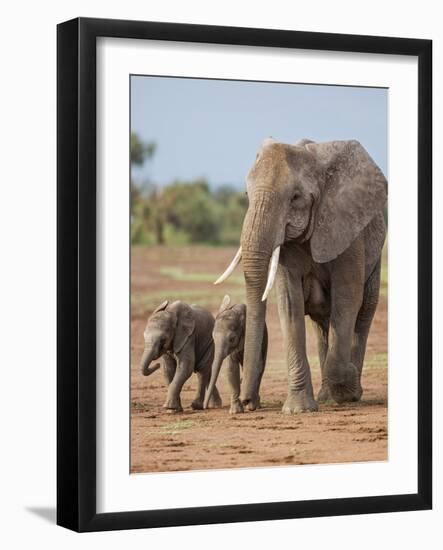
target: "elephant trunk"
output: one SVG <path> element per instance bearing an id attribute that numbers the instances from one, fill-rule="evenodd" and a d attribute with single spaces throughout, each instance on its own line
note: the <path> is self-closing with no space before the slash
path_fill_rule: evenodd
<path id="1" fill-rule="evenodd" d="M 144 376 L 148 376 L 152 374 L 161 367 L 159 362 L 151 367 L 148 367 L 155 355 L 155 350 L 151 347 L 145 347 L 140 363 L 140 371 Z"/>
<path id="2" fill-rule="evenodd" d="M 244 222 L 241 241 L 243 258 L 242 259 L 246 290 L 247 311 L 246 320 L 244 354 L 244 375 L 241 392 L 241 401 L 245 404 L 255 404 L 258 400 L 258 386 L 260 375 L 260 360 L 266 313 L 266 301 L 262 300 L 266 286 L 270 261 L 276 242 L 277 224 L 278 216 L 271 193 L 262 192 L 256 193 L 247 213 Z"/>
<path id="3" fill-rule="evenodd" d="M 265 322 L 266 310 L 266 302 L 262 301 L 262 297 L 266 283 L 270 256 L 260 258 L 253 253 L 244 256 L 243 261 L 246 290 L 247 313 L 246 318 L 244 354 L 244 375 L 241 392 L 241 401 L 245 404 L 257 401 L 257 390 L 260 371 L 259 367 L 263 334 Z"/>
<path id="4" fill-rule="evenodd" d="M 221 351 L 216 351 L 211 371 L 211 376 L 206 395 L 204 402 L 204 409 L 208 409 L 208 404 L 217 381 L 221 368 L 223 362 L 227 355 Z"/>

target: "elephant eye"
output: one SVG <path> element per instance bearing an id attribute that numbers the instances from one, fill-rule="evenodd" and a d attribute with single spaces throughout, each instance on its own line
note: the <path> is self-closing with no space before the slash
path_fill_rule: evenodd
<path id="1" fill-rule="evenodd" d="M 301 193 L 297 191 L 293 194 L 291 201 L 294 202 L 298 200 L 301 196 Z"/>

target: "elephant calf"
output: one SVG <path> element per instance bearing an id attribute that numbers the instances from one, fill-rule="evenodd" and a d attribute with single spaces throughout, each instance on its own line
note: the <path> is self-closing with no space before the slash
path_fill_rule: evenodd
<path id="1" fill-rule="evenodd" d="M 181 403 L 180 394 L 183 386 L 194 371 L 198 375 L 197 393 L 191 405 L 193 409 L 203 409 L 205 393 L 211 376 L 211 370 L 214 354 L 214 344 L 212 336 L 214 321 L 212 314 L 199 306 L 191 305 L 178 301 L 171 303 L 165 301 L 157 307 L 149 318 L 144 333 L 144 351 L 140 364 L 141 374 L 148 376 L 157 370 L 160 365 L 149 366 L 152 360 L 162 358 L 164 372 L 168 385 L 168 392 L 164 407 L 170 412 L 179 412 L 183 410 Z M 210 404 L 214 407 L 222 407 L 221 399 L 217 388 L 213 386 Z"/>
<path id="2" fill-rule="evenodd" d="M 231 397 L 230 414 L 243 413 L 243 406 L 240 400 L 240 368 L 243 364 L 245 327 L 246 317 L 246 304 L 231 304 L 230 296 L 226 295 L 223 300 L 216 318 L 213 333 L 215 348 L 211 379 L 205 401 L 205 408 L 207 407 L 213 394 L 222 363 L 229 356 L 227 369 L 228 381 L 231 391 Z M 260 355 L 259 366 L 260 374 L 258 378 L 256 393 L 258 400 L 249 402 L 247 406 L 250 410 L 254 410 L 259 404 L 259 389 L 266 362 L 267 350 L 267 329 L 265 323 Z"/>

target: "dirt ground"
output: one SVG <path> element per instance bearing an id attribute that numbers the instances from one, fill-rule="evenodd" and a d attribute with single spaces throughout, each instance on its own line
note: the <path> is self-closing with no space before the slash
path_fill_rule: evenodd
<path id="1" fill-rule="evenodd" d="M 142 377 L 137 367 L 143 350 L 143 332 L 148 314 L 165 299 L 179 299 L 207 307 L 215 314 L 224 294 L 229 293 L 233 301 L 244 301 L 243 280 L 240 268 L 224 285 L 215 287 L 211 284 L 225 268 L 235 253 L 235 248 L 181 247 L 140 247 L 132 249 L 131 300 L 131 472 L 177 471 L 281 465 L 386 460 L 388 444 L 387 419 L 387 273 L 385 252 L 380 300 L 369 338 L 362 381 L 364 392 L 361 402 L 339 406 L 335 403 L 321 404 L 319 412 L 287 416 L 280 412 L 286 395 L 287 381 L 281 334 L 274 293 L 269 298 L 267 320 L 270 340 L 267 364 L 261 387 L 262 409 L 238 415 L 229 415 L 229 394 L 222 368 L 218 384 L 223 400 L 223 409 L 194 412 L 190 407 L 196 385 L 196 377 L 192 376 L 182 390 L 183 414 L 168 414 L 162 407 L 167 392 L 161 370 L 149 377 Z M 314 333 L 307 318 L 308 355 L 311 367 L 315 394 L 320 386 L 320 374 Z"/>

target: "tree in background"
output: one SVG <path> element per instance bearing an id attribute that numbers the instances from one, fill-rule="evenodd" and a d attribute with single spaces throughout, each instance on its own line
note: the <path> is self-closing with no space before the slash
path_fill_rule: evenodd
<path id="1" fill-rule="evenodd" d="M 222 221 L 220 229 L 220 240 L 223 244 L 238 245 L 239 239 L 244 217 L 248 207 L 248 199 L 245 192 L 239 192 L 233 187 L 228 185 L 224 185 L 217 188 L 214 193 L 214 197 L 222 210 Z"/>
<path id="2" fill-rule="evenodd" d="M 156 145 L 154 142 L 148 143 L 143 142 L 135 132 L 131 132 L 130 157 L 131 167 L 136 166 L 142 166 L 145 162 L 145 161 L 153 156 L 156 150 Z"/>
<path id="3" fill-rule="evenodd" d="M 154 156 L 156 149 L 156 144 L 153 142 L 147 143 L 142 141 L 136 133 L 132 132 L 130 146 L 131 178 L 131 242 L 135 243 L 147 241 L 146 234 L 154 232 L 157 244 L 164 244 L 164 223 L 159 190 L 156 185 L 148 181 L 140 183 L 136 183 L 133 176 L 133 170 L 135 166 L 143 166 L 147 160 Z"/>
<path id="4" fill-rule="evenodd" d="M 161 195 L 161 199 L 165 220 L 178 232 L 183 232 L 187 237 L 190 243 L 203 242 L 218 244 L 221 224 L 221 210 L 214 199 L 207 182 L 202 179 L 193 181 L 189 182 L 176 181 L 164 188 Z"/>
<path id="5" fill-rule="evenodd" d="M 225 185 L 212 189 L 206 180 L 200 179 L 189 181 L 177 180 L 166 186 L 160 187 L 149 181 L 137 182 L 133 176 L 133 167 L 142 165 L 155 154 L 156 143 L 145 143 L 133 132 L 131 138 L 131 243 L 136 244 L 181 244 L 204 243 L 215 245 L 237 245 L 243 220 L 247 207 L 247 198 L 244 192 L 237 191 L 233 186 Z"/>

